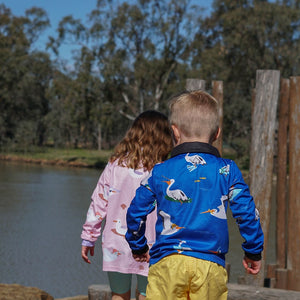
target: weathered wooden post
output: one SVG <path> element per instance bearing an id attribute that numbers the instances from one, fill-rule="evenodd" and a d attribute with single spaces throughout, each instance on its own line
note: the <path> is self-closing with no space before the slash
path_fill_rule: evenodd
<path id="1" fill-rule="evenodd" d="M 265 269 L 264 263 L 268 237 L 270 216 L 271 200 L 271 195 L 273 168 L 274 142 L 276 118 L 277 107 L 279 90 L 280 72 L 275 70 L 258 70 L 256 73 L 256 87 L 255 91 L 256 95 L 252 119 L 252 125 L 253 123 L 251 142 L 250 165 L 250 190 L 254 198 L 257 207 L 260 213 L 260 219 L 265 238 L 265 249 L 263 253 L 262 270 L 257 276 L 246 275 L 246 283 L 258 286 L 263 286 Z"/>
<path id="2" fill-rule="evenodd" d="M 290 100 L 289 123 L 289 198 L 288 221 L 288 238 L 287 257 L 288 279 L 288 289 L 296 290 L 300 291 L 300 220 L 299 216 L 300 206 L 300 135 L 300 77 L 290 77 Z"/>
<path id="3" fill-rule="evenodd" d="M 289 111 L 290 79 L 281 79 L 280 86 L 279 114 L 278 133 L 278 154 L 277 175 L 276 220 L 276 288 L 286 289 L 287 277 L 286 263 L 287 255 L 287 207 L 288 203 L 287 198 L 287 155 L 288 133 Z"/>
<path id="4" fill-rule="evenodd" d="M 186 80 L 186 90 L 189 91 L 197 90 L 201 90 L 205 91 L 206 81 L 204 80 L 191 78 Z"/>
<path id="5" fill-rule="evenodd" d="M 223 94 L 224 96 L 223 89 L 223 81 L 212 81 L 212 95 L 219 103 L 219 112 L 220 124 L 221 132 L 219 137 L 213 144 L 219 151 L 221 156 L 222 156 L 223 144 Z"/>

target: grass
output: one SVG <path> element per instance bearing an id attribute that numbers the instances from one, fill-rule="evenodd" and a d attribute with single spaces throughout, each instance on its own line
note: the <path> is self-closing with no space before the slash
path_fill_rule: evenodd
<path id="1" fill-rule="evenodd" d="M 16 151 L 4 152 L 0 153 L 0 159 L 10 160 L 21 161 L 44 164 L 63 165 L 67 165 L 79 167 L 86 167 L 103 168 L 106 164 L 112 152 L 108 150 L 102 150 L 74 149 L 60 149 L 54 148 L 48 147 L 50 148 L 36 148 L 28 152 L 22 152 Z"/>
<path id="2" fill-rule="evenodd" d="M 0 159 L 4 160 L 19 161 L 23 161 L 33 163 L 43 164 L 62 165 L 78 167 L 87 167 L 92 168 L 103 169 L 107 163 L 108 160 L 113 150 L 98 150 L 80 149 L 45 147 L 31 147 L 30 150 L 25 151 L 15 150 L 8 150 L 0 152 Z M 229 147 L 224 145 L 223 148 L 223 157 L 235 160 L 235 161 L 240 168 L 244 175 L 248 173 L 249 167 L 249 163 L 248 158 L 236 159 L 236 154 L 234 150 Z"/>

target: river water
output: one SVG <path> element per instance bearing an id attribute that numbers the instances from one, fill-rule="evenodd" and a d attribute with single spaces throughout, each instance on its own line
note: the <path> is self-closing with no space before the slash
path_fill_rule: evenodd
<path id="1" fill-rule="evenodd" d="M 95 254 L 90 265 L 85 263 L 81 258 L 81 241 L 80 237 L 82 225 L 85 220 L 87 210 L 90 203 L 90 197 L 99 177 L 101 171 L 92 169 L 74 168 L 66 168 L 7 162 L 0 161 L 0 283 L 16 283 L 27 286 L 34 286 L 46 291 L 55 298 L 68 297 L 87 294 L 88 286 L 92 284 L 108 284 L 106 275 L 102 270 L 102 261 L 101 246 L 97 241 Z M 239 235 L 237 227 L 233 220 L 229 216 L 230 242 L 230 249 L 226 260 L 231 265 L 229 282 L 235 283 L 238 276 L 244 274 L 241 261 L 243 256 L 241 248 L 242 239 Z M 268 248 L 272 249 L 267 257 L 267 262 L 274 262 L 274 234 L 270 231 L 270 240 Z"/>

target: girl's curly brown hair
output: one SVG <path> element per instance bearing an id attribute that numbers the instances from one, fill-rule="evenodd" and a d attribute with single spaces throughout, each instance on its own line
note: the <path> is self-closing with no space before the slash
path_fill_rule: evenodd
<path id="1" fill-rule="evenodd" d="M 172 139 L 170 126 L 167 117 L 163 114 L 154 110 L 150 110 L 142 113 L 135 119 L 132 125 L 125 135 L 125 136 L 118 144 L 115 148 L 114 152 L 110 158 L 110 162 L 113 162 L 118 159 L 118 164 L 125 167 L 134 168 L 132 169 L 144 168 L 150 171 L 156 163 L 166 160 L 172 148 Z"/>

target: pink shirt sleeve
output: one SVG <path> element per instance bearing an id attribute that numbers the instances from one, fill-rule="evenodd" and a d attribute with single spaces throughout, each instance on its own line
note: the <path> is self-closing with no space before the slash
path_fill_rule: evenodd
<path id="1" fill-rule="evenodd" d="M 81 237 L 84 240 L 89 241 L 94 243 L 97 240 L 101 233 L 101 228 L 102 220 L 106 217 L 108 200 L 109 189 L 110 167 L 110 163 L 108 163 L 101 175 L 99 179 L 96 187 L 92 195 L 91 200 L 92 200 L 88 210 L 86 220 L 83 226 Z"/>

